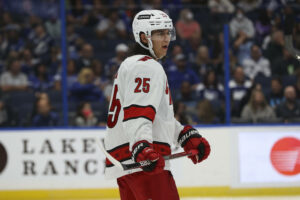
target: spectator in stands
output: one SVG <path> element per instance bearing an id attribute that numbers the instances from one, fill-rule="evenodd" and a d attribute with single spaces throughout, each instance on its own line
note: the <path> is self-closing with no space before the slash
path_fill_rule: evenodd
<path id="1" fill-rule="evenodd" d="M 58 73 L 61 72 L 62 68 L 61 66 L 62 60 L 62 55 L 61 48 L 57 46 L 53 46 L 51 49 L 50 61 L 46 63 L 48 67 L 48 74 L 52 76 L 53 76 Z"/>
<path id="2" fill-rule="evenodd" d="M 297 99 L 300 99 L 300 72 L 296 74 L 298 75 L 295 77 L 297 77 L 296 82 L 295 88 Z"/>
<path id="3" fill-rule="evenodd" d="M 150 0 L 152 1 L 146 0 L 141 0 L 140 3 L 141 1 L 141 6 L 143 10 L 151 9 L 155 9 L 162 10 L 162 3 L 166 3 L 167 2 L 162 2 L 162 0 Z"/>
<path id="4" fill-rule="evenodd" d="M 215 71 L 217 75 L 223 75 L 224 73 L 224 62 L 223 64 L 224 58 L 224 36 L 222 32 L 218 34 L 213 38 L 213 42 L 210 48 L 211 54 L 211 61 Z"/>
<path id="5" fill-rule="evenodd" d="M 234 101 L 239 101 L 246 95 L 247 91 L 251 88 L 252 84 L 252 82 L 248 79 L 245 76 L 243 68 L 240 66 L 239 66 L 235 68 L 233 73 L 233 77 L 230 81 L 229 83 L 229 87 L 231 91 L 232 99 Z"/>
<path id="6" fill-rule="evenodd" d="M 239 66 L 240 66 L 238 62 L 238 60 L 236 56 L 232 50 L 229 50 L 229 60 L 230 70 L 231 72 L 234 71 L 235 68 Z"/>
<path id="7" fill-rule="evenodd" d="M 78 25 L 82 25 L 86 24 L 87 20 L 87 11 L 86 11 L 82 0 L 72 0 L 74 1 L 70 1 L 70 10 L 68 11 L 67 18 L 67 23 L 70 24 Z"/>
<path id="8" fill-rule="evenodd" d="M 180 92 L 176 98 L 175 100 L 178 101 L 182 102 L 186 107 L 187 108 L 187 112 L 192 112 L 194 109 L 196 105 L 197 98 L 193 89 L 192 88 L 191 84 L 187 81 L 183 81 L 180 88 Z"/>
<path id="9" fill-rule="evenodd" d="M 299 122 L 300 116 L 300 105 L 299 101 L 297 101 L 295 88 L 292 86 L 287 86 L 284 90 L 284 94 L 285 100 L 280 104 L 276 107 L 276 116 L 283 119 L 285 123 L 292 122 Z"/>
<path id="10" fill-rule="evenodd" d="M 36 15 L 32 14 L 31 14 L 26 18 L 25 19 L 25 26 L 23 27 L 27 37 L 31 36 L 29 35 L 33 36 L 34 32 L 34 27 L 39 26 L 37 25 L 42 24 L 42 18 Z"/>
<path id="11" fill-rule="evenodd" d="M 36 91 L 35 96 L 34 104 L 32 112 L 30 116 L 31 121 L 32 121 L 34 116 L 37 115 L 38 111 L 37 110 L 38 106 L 38 102 L 41 100 L 44 100 L 49 101 L 49 104 L 51 104 L 50 101 L 50 97 L 49 97 L 48 93 L 44 92 L 37 92 Z"/>
<path id="12" fill-rule="evenodd" d="M 196 107 L 196 114 L 195 123 L 198 124 L 216 124 L 220 123 L 220 120 L 216 115 L 214 111 L 213 106 L 209 100 L 204 99 L 204 100 L 198 102 L 197 106 Z"/>
<path id="13" fill-rule="evenodd" d="M 12 14 L 8 11 L 4 11 L 5 12 L 1 12 L 0 15 L 1 19 L 0 21 L 0 25 L 1 27 L 5 27 L 6 25 L 13 24 L 14 22 L 13 17 L 12 19 Z M 0 10 L 2 11 L 4 10 Z"/>
<path id="14" fill-rule="evenodd" d="M 76 72 L 78 73 L 82 68 L 89 67 L 91 66 L 92 62 L 95 58 L 94 57 L 94 50 L 92 45 L 87 43 L 85 43 L 82 47 L 80 52 L 80 56 L 76 63 Z"/>
<path id="15" fill-rule="evenodd" d="M 251 57 L 244 60 L 244 62 L 242 63 L 246 76 L 253 80 L 258 74 L 261 74 L 266 77 L 270 77 L 271 75 L 270 63 L 269 60 L 262 56 L 261 50 L 259 46 L 255 45 L 252 45 L 251 50 Z"/>
<path id="16" fill-rule="evenodd" d="M 29 36 L 30 44 L 32 48 L 32 52 L 33 52 L 35 57 L 40 59 L 41 60 L 48 60 L 50 59 L 50 55 L 51 47 L 54 45 L 53 40 L 46 31 L 43 25 L 41 24 L 40 24 L 35 27 L 34 32 L 30 35 Z"/>
<path id="17" fill-rule="evenodd" d="M 98 60 L 95 59 L 92 63 L 92 69 L 95 76 L 95 82 L 94 82 L 96 86 L 97 86 L 103 91 L 104 91 L 108 81 L 105 75 L 104 69 L 102 63 Z"/>
<path id="18" fill-rule="evenodd" d="M 220 13 L 227 13 L 229 14 L 234 12 L 235 8 L 233 4 L 228 0 L 209 0 L 208 3 L 208 5 L 211 11 L 213 10 L 213 12 Z"/>
<path id="19" fill-rule="evenodd" d="M 78 53 L 79 49 L 77 49 L 76 42 L 80 37 L 74 30 L 74 25 L 72 24 L 67 24 L 66 32 L 66 36 L 68 48 L 68 52 L 71 59 L 77 59 L 78 57 Z"/>
<path id="20" fill-rule="evenodd" d="M 59 119 L 57 113 L 51 111 L 51 106 L 49 101 L 45 99 L 40 99 L 37 103 L 37 114 L 33 117 L 32 124 L 33 126 L 38 127 L 44 127 L 55 126 L 59 125 Z"/>
<path id="21" fill-rule="evenodd" d="M 193 88 L 200 82 L 200 80 L 197 75 L 192 69 L 187 66 L 187 61 L 185 55 L 181 54 L 178 54 L 175 58 L 175 65 L 170 67 L 167 76 L 168 74 L 168 79 L 170 88 L 179 89 L 181 86 L 183 81 L 188 81 Z"/>
<path id="22" fill-rule="evenodd" d="M 50 36 L 57 42 L 59 42 L 59 40 L 61 37 L 61 25 L 60 21 L 57 17 L 56 15 L 52 14 L 52 15 L 49 20 L 46 21 L 45 24 L 46 29 Z"/>
<path id="23" fill-rule="evenodd" d="M 14 114 L 12 110 L 9 106 L 5 104 L 4 99 L 3 101 L 0 97 L 0 127 L 7 127 L 16 125 L 16 122 L 14 118 Z"/>
<path id="24" fill-rule="evenodd" d="M 269 94 L 268 94 L 266 98 L 267 98 L 269 105 L 273 108 L 274 108 L 278 105 L 284 100 L 283 95 L 283 88 L 282 81 L 280 77 L 273 77 L 271 81 L 271 90 Z"/>
<path id="25" fill-rule="evenodd" d="M 240 117 L 240 115 L 242 111 L 242 110 L 249 101 L 251 97 L 253 91 L 256 90 L 261 90 L 262 92 L 262 86 L 261 84 L 256 82 L 252 82 L 252 84 L 251 88 L 248 89 L 247 92 L 240 101 L 239 104 L 239 108 L 238 106 L 237 111 L 236 113 L 232 112 L 232 114 L 236 114 L 233 116 Z"/>
<path id="26" fill-rule="evenodd" d="M 99 22 L 99 20 L 103 19 L 103 15 L 104 15 L 106 11 L 104 10 L 106 9 L 103 1 L 99 0 L 95 0 L 94 2 L 93 0 L 93 5 L 88 9 L 87 18 L 85 22 L 85 26 L 88 27 L 95 27 Z M 129 6 L 128 4 L 127 6 Z M 112 7 L 114 7 L 113 5 Z"/>
<path id="27" fill-rule="evenodd" d="M 23 40 L 20 35 L 21 28 L 20 27 L 18 24 L 9 24 L 4 27 L 4 36 L 3 40 L 0 44 L 0 59 L 6 59 L 6 58 L 11 51 L 22 51 L 24 48 L 25 44 Z"/>
<path id="28" fill-rule="evenodd" d="M 186 106 L 183 102 L 179 101 L 175 101 L 177 102 L 174 102 L 174 115 L 177 120 L 182 124 L 194 124 L 193 120 L 192 119 L 188 113 L 187 114 Z"/>
<path id="29" fill-rule="evenodd" d="M 216 101 L 220 102 L 224 100 L 224 88 L 222 84 L 220 83 L 219 82 L 214 71 L 212 70 L 211 70 L 207 72 L 204 78 L 203 83 L 199 83 L 196 88 L 196 93 L 199 99 L 206 99 L 210 101 Z"/>
<path id="30" fill-rule="evenodd" d="M 105 79 L 106 81 L 105 88 L 103 89 L 105 97 L 108 103 L 110 100 L 110 99 L 112 91 L 113 83 L 115 78 L 115 74 L 116 75 L 119 68 L 119 65 L 115 64 L 113 66 L 113 64 L 108 67 L 107 66 L 107 71 L 105 71 L 105 77 L 106 75 Z"/>
<path id="31" fill-rule="evenodd" d="M 262 0 L 240 0 L 237 5 L 238 7 L 242 9 L 247 13 L 255 10 L 259 8 L 262 3 Z"/>
<path id="32" fill-rule="evenodd" d="M 295 48 L 299 50 L 300 48 L 300 18 L 298 14 L 298 17 L 297 24 L 294 25 L 294 31 L 293 36 L 294 44 Z M 299 10 L 298 8 L 298 12 L 299 14 Z"/>
<path id="33" fill-rule="evenodd" d="M 237 8 L 235 16 L 231 19 L 229 26 L 230 26 L 230 31 L 231 37 L 233 40 L 233 46 L 234 48 L 237 52 L 238 61 L 241 65 L 244 59 L 248 57 L 250 53 L 250 48 L 252 44 L 251 40 L 252 40 L 255 35 L 255 31 L 254 26 L 251 20 L 245 16 L 244 12 L 241 8 Z"/>
<path id="34" fill-rule="evenodd" d="M 38 63 L 38 59 L 33 58 L 32 53 L 30 49 L 26 48 L 26 50 L 25 48 L 21 55 L 21 61 L 20 59 L 21 65 L 21 71 L 25 73 L 27 75 L 32 75 L 34 72 L 34 65 L 35 67 Z"/>
<path id="35" fill-rule="evenodd" d="M 277 10 L 278 9 L 283 8 L 281 7 L 285 6 L 286 2 L 284 1 L 272 1 L 264 0 L 263 3 L 264 6 L 269 13 L 271 13 Z"/>
<path id="36" fill-rule="evenodd" d="M 90 103 L 86 102 L 82 102 L 84 103 L 80 103 L 78 107 L 77 114 L 75 120 L 75 126 L 82 127 L 87 127 L 96 126 L 98 121 L 94 114 L 91 106 Z"/>
<path id="37" fill-rule="evenodd" d="M 7 66 L 10 61 L 15 60 L 20 60 L 20 52 L 16 51 L 10 51 L 7 58 L 6 57 L 5 64 L 6 66 L 3 67 L 7 70 L 8 70 L 8 67 Z"/>
<path id="38" fill-rule="evenodd" d="M 181 46 L 177 44 L 178 45 L 174 45 L 172 49 L 171 57 L 174 59 L 178 54 L 183 54 L 183 50 Z"/>
<path id="39" fill-rule="evenodd" d="M 279 57 L 274 61 L 274 65 L 272 65 L 272 74 L 275 75 L 283 76 L 284 75 L 294 75 L 298 73 L 296 72 L 300 72 L 300 62 L 295 58 L 291 55 L 287 49 L 283 48 L 283 57 Z"/>
<path id="40" fill-rule="evenodd" d="M 194 63 L 192 63 L 192 69 L 197 73 L 201 80 L 204 76 L 207 72 L 207 71 L 215 69 L 210 58 L 209 53 L 208 47 L 204 45 L 203 45 L 199 47 L 197 53 L 196 58 Z"/>
<path id="41" fill-rule="evenodd" d="M 0 86 L 2 90 L 2 91 L 7 92 L 14 91 L 27 90 L 28 88 L 28 79 L 26 75 L 27 74 L 22 73 L 21 70 L 21 65 L 20 60 L 16 59 L 15 59 L 8 61 L 8 68 L 10 69 L 1 74 L 0 79 Z"/>
<path id="42" fill-rule="evenodd" d="M 258 18 L 255 23 L 255 27 L 256 33 L 255 39 L 259 45 L 261 45 L 265 37 L 269 35 L 271 31 L 271 21 L 268 14 L 266 9 L 263 8 L 259 10 L 259 14 Z"/>
<path id="43" fill-rule="evenodd" d="M 78 81 L 76 71 L 76 67 L 75 60 L 70 59 L 69 61 L 68 59 L 67 66 L 67 83 L 68 87 L 71 87 L 74 83 Z"/>
<path id="44" fill-rule="evenodd" d="M 171 55 L 165 58 L 165 60 L 161 61 L 164 63 L 162 64 L 166 72 L 167 73 L 168 73 L 170 69 L 169 68 L 175 65 L 175 57 L 180 54 L 184 54 L 181 45 L 177 44 L 176 44 L 172 47 L 171 54 Z"/>
<path id="45" fill-rule="evenodd" d="M 39 63 L 35 69 L 35 74 L 29 77 L 30 83 L 30 87 L 33 88 L 34 91 L 45 91 L 50 90 L 53 86 L 53 79 L 48 73 L 47 67 L 44 63 Z"/>
<path id="46" fill-rule="evenodd" d="M 54 76 L 53 79 L 53 88 L 52 89 L 56 91 L 61 91 L 62 87 L 61 80 L 61 76 L 58 74 Z"/>
<path id="47" fill-rule="evenodd" d="M 246 17 L 243 9 L 237 7 L 235 15 L 230 22 L 230 29 L 231 37 L 233 38 L 237 38 L 238 40 L 242 40 L 241 43 L 246 39 L 253 38 L 255 35 L 255 30 L 253 24 L 253 23 L 250 19 Z"/>
<path id="48" fill-rule="evenodd" d="M 254 89 L 256 90 L 253 90 L 249 101 L 243 109 L 242 112 L 241 117 L 249 122 L 255 123 L 264 122 L 272 122 L 276 117 L 274 110 L 269 106 L 262 91 L 260 90 Z"/>
<path id="49" fill-rule="evenodd" d="M 115 49 L 115 53 L 116 53 L 115 57 L 111 58 L 107 63 L 105 66 L 105 74 L 108 76 L 110 76 L 111 73 L 115 74 L 117 72 L 115 71 L 112 72 L 110 68 L 114 66 L 116 66 L 115 67 L 117 71 L 120 65 L 124 60 L 127 56 L 128 54 L 128 50 L 129 50 L 127 45 L 122 43 L 121 43 L 117 45 Z"/>
<path id="50" fill-rule="evenodd" d="M 200 24 L 195 20 L 194 19 L 193 13 L 188 9 L 187 8 L 182 10 L 181 10 L 179 19 L 176 23 L 176 30 L 179 37 L 184 40 L 191 40 L 196 37 L 197 38 L 200 36 L 202 31 L 201 28 Z"/>
<path id="51" fill-rule="evenodd" d="M 106 18 L 100 21 L 98 25 L 97 24 L 96 32 L 99 39 L 117 39 L 121 38 L 125 39 L 127 37 L 126 26 L 124 22 L 119 18 L 117 10 L 111 10 L 111 12 L 109 12 L 109 14 L 108 18 Z"/>
<path id="52" fill-rule="evenodd" d="M 280 30 L 276 30 L 272 32 L 270 37 L 266 37 L 263 45 L 266 47 L 266 48 L 264 52 L 264 56 L 270 61 L 272 66 L 276 64 L 276 62 L 275 64 L 276 59 L 281 58 L 283 57 L 284 39 L 284 35 L 282 31 Z M 268 41 L 270 42 L 267 42 Z"/>
<path id="53" fill-rule="evenodd" d="M 232 109 L 231 114 L 232 112 L 232 116 L 239 117 L 241 108 L 240 105 L 241 101 L 245 96 L 251 87 L 252 86 L 252 82 L 248 79 L 245 77 L 243 68 L 240 66 L 239 66 L 235 68 L 233 73 L 233 77 L 229 82 L 229 86 L 231 93 Z"/>
<path id="54" fill-rule="evenodd" d="M 204 34 L 207 37 L 209 46 L 210 46 L 211 56 L 213 60 L 217 60 L 218 61 L 219 57 L 223 55 L 224 43 L 223 34 L 224 24 L 227 23 L 227 18 L 229 18 L 229 15 L 224 14 L 220 13 L 217 7 L 211 7 L 210 10 L 210 14 L 208 14 L 206 19 L 202 26 L 203 26 Z M 221 2 L 223 1 L 215 0 L 213 0 L 217 2 L 217 1 Z"/>
<path id="55" fill-rule="evenodd" d="M 4 61 L 2 57 L 2 53 L 0 49 L 0 74 L 3 70 L 4 65 Z M 4 36 L 3 33 L 0 32 L 0 44 L 2 44 L 4 40 Z"/>
<path id="56" fill-rule="evenodd" d="M 92 102 L 99 102 L 103 100 L 103 96 L 102 92 L 94 83 L 95 78 L 92 69 L 88 68 L 83 68 L 80 72 L 78 76 L 78 81 L 71 85 L 70 90 L 70 98 L 72 101 L 79 102 L 85 101 Z"/>

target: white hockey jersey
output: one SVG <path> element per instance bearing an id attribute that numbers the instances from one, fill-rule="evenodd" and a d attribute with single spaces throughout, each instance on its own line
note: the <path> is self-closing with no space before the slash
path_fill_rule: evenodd
<path id="1" fill-rule="evenodd" d="M 108 114 L 107 127 L 107 131 L 105 139 L 105 148 L 114 158 L 126 164 L 133 163 L 131 159 L 131 148 L 137 141 L 146 140 L 150 143 L 153 143 L 154 149 L 162 155 L 167 155 L 171 154 L 171 144 L 177 145 L 177 139 L 179 134 L 183 127 L 174 117 L 173 107 L 171 95 L 168 85 L 167 77 L 163 68 L 160 63 L 148 56 L 142 55 L 137 55 L 126 58 L 121 65 L 115 78 L 113 88 Z M 142 169 L 129 170 L 125 172 L 120 170 L 107 160 L 105 172 L 107 178 L 117 178 L 124 175 L 139 171 Z M 166 161 L 165 169 L 170 169 L 170 163 Z"/>

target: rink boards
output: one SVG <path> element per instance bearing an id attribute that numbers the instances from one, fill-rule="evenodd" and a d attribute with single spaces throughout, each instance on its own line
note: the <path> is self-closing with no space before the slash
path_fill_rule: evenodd
<path id="1" fill-rule="evenodd" d="M 210 158 L 196 166 L 189 159 L 183 158 L 172 161 L 171 166 L 181 196 L 241 196 L 264 195 L 300 195 L 300 126 L 261 126 L 257 127 L 239 126 L 237 127 L 199 127 L 199 132 L 211 142 L 212 151 Z M 118 198 L 117 186 L 115 182 L 104 178 L 104 157 L 94 141 L 103 138 L 106 129 L 55 129 L 51 130 L 35 129 L 33 130 L 1 130 L 0 135 L 0 199 L 33 199 Z"/>

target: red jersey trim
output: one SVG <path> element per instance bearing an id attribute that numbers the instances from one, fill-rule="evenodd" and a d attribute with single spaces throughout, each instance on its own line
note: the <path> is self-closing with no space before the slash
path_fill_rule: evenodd
<path id="1" fill-rule="evenodd" d="M 109 150 L 108 149 L 108 153 L 116 159 L 121 162 L 128 160 L 130 160 L 132 155 L 130 151 L 129 150 L 129 143 L 126 143 Z M 153 147 L 157 152 L 163 156 L 172 154 L 171 153 L 171 149 L 169 144 L 167 143 L 160 142 L 154 141 L 153 143 Z M 113 167 L 113 165 L 107 158 L 106 161 L 106 167 Z"/>
<path id="2" fill-rule="evenodd" d="M 129 150 L 129 143 L 125 143 L 110 150 L 108 150 L 108 153 L 112 156 L 117 160 L 122 162 L 127 160 L 131 159 L 131 152 Z M 107 158 L 106 161 L 106 167 L 112 167 L 113 165 Z"/>
<path id="3" fill-rule="evenodd" d="M 145 56 L 138 60 L 139 61 L 146 61 L 150 59 L 154 59 L 153 58 L 149 56 Z"/>
<path id="4" fill-rule="evenodd" d="M 125 107 L 124 110 L 124 117 L 123 121 L 127 121 L 132 119 L 143 118 L 150 120 L 152 122 L 154 121 L 156 113 L 156 111 L 154 107 L 150 105 L 146 106 L 132 105 L 128 107 Z"/>

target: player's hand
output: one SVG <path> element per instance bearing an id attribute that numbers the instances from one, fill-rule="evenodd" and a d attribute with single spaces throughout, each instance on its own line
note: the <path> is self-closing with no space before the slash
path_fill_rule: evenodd
<path id="1" fill-rule="evenodd" d="M 204 160 L 209 156 L 210 152 L 210 146 L 207 140 L 199 134 L 199 132 L 191 126 L 187 124 L 181 132 L 178 138 L 178 143 L 184 148 L 185 152 L 189 152 L 191 150 L 198 150 L 198 154 L 197 155 L 189 156 L 189 158 L 194 162 L 192 163 L 196 164 Z"/>
<path id="2" fill-rule="evenodd" d="M 151 165 L 149 165 L 141 168 L 148 174 L 150 174 L 150 175 L 159 173 L 163 171 L 165 164 L 164 158 L 157 152 L 152 148 L 152 144 L 148 143 L 147 141 L 143 140 L 144 141 L 140 141 L 134 144 L 132 150 L 132 158 L 135 162 L 139 162 L 147 160 L 149 160 L 151 161 Z"/>

